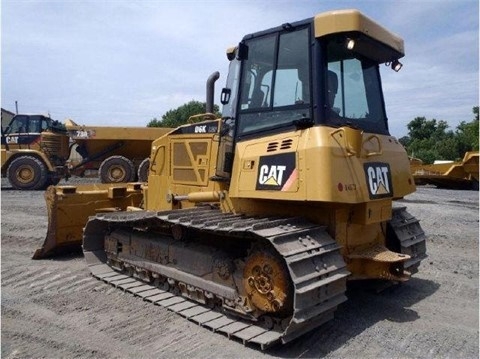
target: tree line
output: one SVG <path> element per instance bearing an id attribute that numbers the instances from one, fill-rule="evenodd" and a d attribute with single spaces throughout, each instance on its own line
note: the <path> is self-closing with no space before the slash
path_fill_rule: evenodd
<path id="1" fill-rule="evenodd" d="M 186 124 L 189 118 L 194 115 L 206 113 L 206 103 L 193 100 L 175 109 L 172 109 L 168 111 L 162 116 L 160 120 L 156 118 L 152 119 L 147 125 L 147 127 L 168 127 L 175 128 L 181 125 Z M 221 117 L 218 105 L 214 105 L 214 111 L 216 116 Z"/>
<path id="2" fill-rule="evenodd" d="M 449 125 L 446 121 L 433 119 L 429 120 L 424 117 L 417 117 L 407 125 L 408 131 L 408 135 L 399 139 L 400 143 L 404 146 L 409 156 L 421 159 L 424 163 L 428 164 L 432 163 L 436 160 L 451 160 L 456 161 L 461 160 L 467 151 L 479 151 L 479 107 L 475 106 L 472 111 L 474 116 L 473 120 L 469 122 L 463 121 L 458 125 L 454 131 L 449 129 Z M 187 123 L 190 116 L 205 113 L 206 107 L 206 103 L 193 100 L 177 108 L 167 111 L 160 119 L 154 118 L 146 125 L 149 127 L 170 127 L 174 128 Z M 214 105 L 214 111 L 217 116 L 221 116 L 218 105 Z"/>
<path id="3" fill-rule="evenodd" d="M 408 131 L 408 135 L 399 139 L 400 143 L 404 146 L 409 156 L 420 159 L 427 164 L 433 163 L 436 160 L 449 160 L 458 161 L 462 159 L 467 151 L 479 151 L 479 107 L 475 106 L 472 111 L 474 116 L 473 120 L 469 122 L 463 121 L 457 126 L 455 130 L 449 130 L 449 126 L 446 121 L 433 119 L 429 120 L 424 117 L 417 117 L 407 125 Z"/>

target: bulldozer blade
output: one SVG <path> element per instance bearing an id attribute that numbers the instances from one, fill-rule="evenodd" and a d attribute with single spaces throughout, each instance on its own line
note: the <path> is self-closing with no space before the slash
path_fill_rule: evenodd
<path id="1" fill-rule="evenodd" d="M 42 246 L 35 251 L 32 259 L 39 259 L 49 257 L 70 251 L 81 249 L 83 234 L 83 229 L 89 217 L 102 212 L 124 211 L 132 207 L 136 208 L 140 207 L 143 198 L 142 187 L 140 183 L 122 183 L 120 184 L 97 184 L 73 186 L 50 186 L 45 193 L 45 197 L 48 214 L 48 225 L 46 238 Z"/>

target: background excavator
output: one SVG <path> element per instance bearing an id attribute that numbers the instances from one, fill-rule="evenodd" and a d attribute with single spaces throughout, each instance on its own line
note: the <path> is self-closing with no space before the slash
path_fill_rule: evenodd
<path id="1" fill-rule="evenodd" d="M 418 270 L 421 260 L 426 257 L 425 235 L 416 218 L 394 202 L 415 190 L 408 157 L 402 145 L 389 133 L 379 69 L 385 63 L 398 72 L 404 52 L 403 40 L 356 10 L 342 10 L 323 13 L 311 18 L 245 36 L 238 46 L 226 50 L 230 63 L 228 77 L 220 96 L 223 107 L 222 119 L 208 113 L 191 119 L 190 123 L 173 130 L 152 143 L 148 183 L 51 187 L 46 192 L 49 226 L 44 246 L 35 253 L 35 259 L 82 244 L 87 263 L 94 276 L 156 304 L 162 305 L 206 327 L 264 348 L 279 342 L 286 343 L 330 320 L 337 306 L 344 302 L 347 280 L 376 279 L 403 283 Z M 207 82 L 207 112 L 212 112 L 214 83 L 220 75 L 215 72 Z"/>

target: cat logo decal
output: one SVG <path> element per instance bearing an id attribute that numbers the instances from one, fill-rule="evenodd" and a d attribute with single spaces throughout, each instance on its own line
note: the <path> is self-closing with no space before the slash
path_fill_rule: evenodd
<path id="1" fill-rule="evenodd" d="M 374 199 L 387 197 L 391 197 L 393 194 L 393 185 L 391 177 L 391 173 L 389 164 L 385 163 L 376 162 L 372 163 L 365 163 L 364 167 L 366 178 L 367 186 L 369 193 L 370 199 Z"/>
<path id="2" fill-rule="evenodd" d="M 298 177 L 298 173 L 296 169 L 296 157 L 294 152 L 290 152 L 277 155 L 267 156 L 261 156 L 260 158 L 257 177 L 256 190 L 269 190 L 286 191 L 291 190 L 291 187 L 297 178 Z"/>

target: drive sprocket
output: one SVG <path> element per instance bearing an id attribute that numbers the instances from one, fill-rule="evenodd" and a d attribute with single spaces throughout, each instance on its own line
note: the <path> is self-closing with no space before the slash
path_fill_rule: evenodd
<path id="1" fill-rule="evenodd" d="M 245 290 L 249 299 L 259 310 L 270 313 L 276 313 L 280 312 L 291 311 L 291 297 L 292 299 L 290 279 L 288 271 L 284 264 L 280 262 L 279 258 L 266 251 L 255 251 L 247 258 L 244 270 L 243 282 Z"/>

